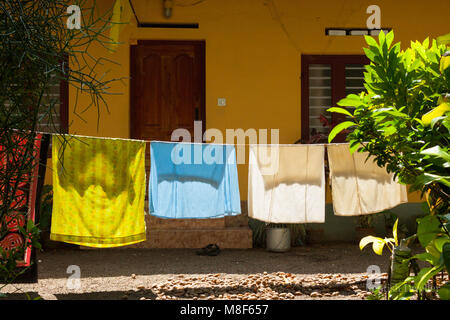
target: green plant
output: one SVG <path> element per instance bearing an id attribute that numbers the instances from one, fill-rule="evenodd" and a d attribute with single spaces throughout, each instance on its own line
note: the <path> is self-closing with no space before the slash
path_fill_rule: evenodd
<path id="1" fill-rule="evenodd" d="M 42 192 L 41 198 L 40 211 L 39 228 L 40 228 L 42 232 L 48 232 L 50 231 L 52 211 L 53 199 L 53 189 L 52 185 L 44 185 Z"/>
<path id="2" fill-rule="evenodd" d="M 384 296 L 382 292 L 382 287 L 381 287 L 372 291 L 372 292 L 368 297 L 367 295 L 366 300 L 382 300 Z"/>
<path id="3" fill-rule="evenodd" d="M 373 226 L 373 222 L 375 218 L 375 216 L 371 214 L 369 215 L 361 215 L 357 217 L 357 227 L 362 228 L 372 228 Z"/>
<path id="4" fill-rule="evenodd" d="M 394 246 L 398 246 L 398 237 L 397 230 L 398 220 L 395 221 L 392 231 L 392 237 L 390 238 L 383 238 L 371 236 L 363 237 L 365 238 L 361 239 L 359 244 L 360 250 L 363 250 L 365 246 L 366 246 L 371 243 L 372 243 L 372 247 L 374 252 L 379 255 L 382 255 L 382 253 L 384 246 L 388 246 L 386 247 L 392 252 L 394 248 Z"/>
<path id="5" fill-rule="evenodd" d="M 22 246 L 8 252 L 7 252 L 0 246 L 0 279 L 2 280 L 0 283 L 0 290 L 7 285 L 13 283 L 14 281 L 28 270 L 28 268 L 17 268 L 17 263 L 18 257 L 23 257 L 26 249 L 25 246 Z M 18 225 L 19 232 L 26 241 L 33 247 L 37 249 L 41 249 L 41 245 L 38 240 L 40 231 L 38 227 L 34 223 L 32 220 L 27 220 L 27 224 L 23 227 Z"/>
<path id="6" fill-rule="evenodd" d="M 319 132 L 316 128 L 312 128 L 310 134 L 309 139 L 303 139 L 301 138 L 296 141 L 295 144 L 300 143 L 305 144 L 326 143 L 328 138 L 328 134 Z M 320 114 L 319 119 L 319 120 L 323 127 L 330 131 L 333 129 L 333 123 L 324 114 Z M 350 131 L 346 130 L 343 130 L 344 133 L 348 133 Z"/>
<path id="7" fill-rule="evenodd" d="M 27 211 L 23 201 L 24 193 L 28 192 L 24 186 L 29 185 L 28 178 L 34 167 L 37 156 L 34 143 L 35 133 L 44 127 L 56 133 L 60 133 L 62 128 L 57 127 L 54 120 L 59 116 L 59 99 L 53 98 L 52 89 L 63 81 L 76 90 L 72 109 L 79 118 L 82 112 L 77 112 L 77 96 L 84 95 L 91 99 L 90 104 L 83 106 L 83 112 L 92 107 L 96 108 L 99 120 L 101 110 L 106 106 L 104 95 L 109 93 L 110 85 L 119 79 L 111 79 L 105 74 L 98 74 L 98 69 L 105 65 L 106 60 L 102 57 L 98 58 L 91 52 L 92 47 L 111 43 L 104 33 L 111 26 L 109 13 L 103 14 L 97 10 L 95 1 L 81 0 L 61 0 L 57 1 L 39 0 L 9 0 L 0 2 L 0 65 L 1 69 L 0 86 L 0 240 L 11 231 L 6 227 L 8 219 L 13 215 L 20 213 L 23 217 Z M 8 253 L 0 252 L 0 282 L 10 283 L 24 272 L 24 268 L 17 268 L 15 261 L 20 260 L 23 255 L 23 248 Z M 20 230 L 24 245 L 29 244 L 36 248 L 40 248 L 38 227 L 30 220 L 25 223 L 26 231 Z M 70 15 L 67 10 L 70 5 L 77 5 L 81 8 L 82 29 L 69 29 L 66 23 Z M 59 137 L 66 142 L 64 136 Z"/>
<path id="8" fill-rule="evenodd" d="M 389 211 L 385 211 L 383 212 L 382 213 L 384 218 L 384 222 L 386 230 L 392 230 L 395 223 L 395 222 L 398 218 L 395 214 Z"/>
<path id="9" fill-rule="evenodd" d="M 430 191 L 448 201 L 450 197 L 449 193 L 450 181 L 448 175 L 448 165 L 450 158 L 448 151 L 450 123 L 449 115 L 450 111 L 450 69 L 441 62 L 448 59 L 446 45 L 440 45 L 434 40 L 431 45 L 427 38 L 423 43 L 413 42 L 408 50 L 400 51 L 400 43 L 391 46 L 394 35 L 392 31 L 387 35 L 381 32 L 379 38 L 379 44 L 371 37 L 365 37 L 369 47 L 364 49 L 371 62 L 366 68 L 365 77 L 365 86 L 367 90 L 359 95 L 352 94 L 337 102 L 339 106 L 356 108 L 352 114 L 347 109 L 338 107 L 327 109 L 331 112 L 343 113 L 351 117 L 352 121 L 343 122 L 334 128 L 329 136 L 330 143 L 337 134 L 345 128 L 354 127 L 353 131 L 348 136 L 351 151 L 366 151 L 372 156 L 379 166 L 387 165 L 387 170 L 395 175 L 401 183 L 412 185 L 412 190 Z M 430 122 L 430 115 L 436 115 Z"/>
<path id="10" fill-rule="evenodd" d="M 363 250 L 368 244 L 372 244 L 372 249 L 376 254 L 381 255 L 385 246 L 391 251 L 391 263 L 388 274 L 389 274 L 387 286 L 394 285 L 393 289 L 388 293 L 392 298 L 394 291 L 396 294 L 403 291 L 399 291 L 397 284 L 402 283 L 407 279 L 411 269 L 417 270 L 417 265 L 415 262 L 416 257 L 411 257 L 411 251 L 407 245 L 410 241 L 414 240 L 415 236 L 409 239 L 402 239 L 399 246 L 398 229 L 399 220 L 397 219 L 394 224 L 392 230 L 392 238 L 383 238 L 371 236 L 364 237 L 360 242 L 360 250 Z M 407 292 L 411 292 L 411 290 L 407 290 Z"/>
<path id="11" fill-rule="evenodd" d="M 395 299 L 410 299 L 413 295 L 423 299 L 426 283 L 438 273 L 450 267 L 449 207 L 450 201 L 450 178 L 449 174 L 450 162 L 449 146 L 450 134 L 450 46 L 450 34 L 431 41 L 427 38 L 422 42 L 412 42 L 410 47 L 402 51 L 399 43 L 393 44 L 394 32 L 386 34 L 380 32 L 377 42 L 373 37 L 365 36 L 368 47 L 363 49 L 371 62 L 367 65 L 364 77 L 366 91 L 358 95 L 352 94 L 338 102 L 338 106 L 327 110 L 348 115 L 352 119 L 335 126 L 329 136 L 329 143 L 342 129 L 354 128 L 347 138 L 350 143 L 350 152 L 366 152 L 381 167 L 386 167 L 388 172 L 392 172 L 399 183 L 410 185 L 410 190 L 420 190 L 425 197 L 431 212 L 428 215 L 418 220 L 417 237 L 424 250 L 421 254 L 414 256 L 413 260 L 421 260 L 432 265 L 421 270 L 413 277 L 409 277 L 391 288 L 389 297 Z M 388 240 L 371 239 L 374 246 L 379 252 L 386 243 L 389 247 L 396 241 Z M 441 287 L 441 298 L 446 296 L 448 284 Z M 344 107 L 354 107 L 353 113 Z"/>
<path id="12" fill-rule="evenodd" d="M 390 211 L 385 211 L 381 213 L 384 217 L 384 221 L 385 229 L 387 232 L 392 231 L 395 223 L 398 219 L 397 215 Z M 399 238 L 403 238 L 407 235 L 409 230 L 405 224 L 400 224 L 397 226 Z"/>

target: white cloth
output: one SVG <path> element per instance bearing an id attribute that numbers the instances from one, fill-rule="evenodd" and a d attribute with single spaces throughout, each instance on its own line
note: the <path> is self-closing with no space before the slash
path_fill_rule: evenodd
<path id="1" fill-rule="evenodd" d="M 368 153 L 355 152 L 350 155 L 349 144 L 340 144 L 327 146 L 332 190 L 333 207 L 335 215 L 342 216 L 352 216 L 376 213 L 392 208 L 402 203 L 407 202 L 407 191 L 406 186 L 400 184 L 395 181 L 392 172 L 390 175 L 385 168 L 378 167 L 372 156 L 367 160 Z"/>
<path id="2" fill-rule="evenodd" d="M 324 146 L 304 145 L 254 145 L 250 147 L 249 160 L 248 203 L 248 209 L 249 217 L 270 223 L 323 223 L 325 219 L 325 185 L 324 162 Z"/>

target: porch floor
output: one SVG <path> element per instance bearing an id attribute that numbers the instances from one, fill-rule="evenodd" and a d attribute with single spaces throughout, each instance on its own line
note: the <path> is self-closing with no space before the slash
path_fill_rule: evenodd
<path id="1" fill-rule="evenodd" d="M 110 249 L 94 250 L 62 249 L 39 253 L 39 283 L 8 286 L 0 291 L 14 293 L 18 287 L 32 296 L 53 299 L 69 300 L 78 299 L 128 299 L 132 300 L 147 299 L 298 299 L 364 299 L 369 294 L 365 291 L 366 281 L 368 276 L 367 269 L 370 265 L 378 265 L 382 273 L 387 271 L 389 254 L 386 250 L 382 256 L 377 256 L 368 247 L 361 252 L 357 245 L 345 243 L 327 243 L 293 248 L 287 253 L 274 253 L 261 249 L 225 249 L 217 256 L 197 256 L 194 249 Z M 67 269 L 71 265 L 78 265 L 81 271 L 81 288 L 77 290 L 69 290 L 66 285 L 68 276 Z M 17 292 L 7 299 L 25 299 L 25 294 Z"/>

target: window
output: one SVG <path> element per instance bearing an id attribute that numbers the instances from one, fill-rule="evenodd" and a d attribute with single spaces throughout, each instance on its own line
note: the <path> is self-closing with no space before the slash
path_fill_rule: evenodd
<path id="1" fill-rule="evenodd" d="M 302 97 L 301 110 L 302 142 L 312 141 L 312 137 L 322 134 L 322 138 L 328 135 L 330 130 L 328 126 L 323 125 L 328 121 L 333 126 L 345 119 L 345 115 L 326 112 L 327 109 L 333 106 L 337 106 L 337 102 L 347 95 L 352 93 L 357 94 L 365 90 L 364 85 L 364 66 L 369 63 L 367 57 L 359 55 L 302 55 L 301 60 L 302 65 L 301 90 Z M 346 136 L 340 134 L 335 140 L 335 142 L 342 142 Z"/>
<path id="2" fill-rule="evenodd" d="M 50 89 L 48 94 L 44 94 L 44 103 L 50 104 L 54 104 L 54 112 L 52 115 L 52 119 L 49 119 L 48 115 L 42 114 L 39 115 L 41 124 L 39 125 L 37 130 L 42 132 L 57 133 L 68 133 L 68 87 L 67 82 L 63 81 L 51 85 Z"/>
<path id="3" fill-rule="evenodd" d="M 43 100 L 42 105 L 53 105 L 54 110 L 52 113 L 52 117 L 53 118 L 49 119 L 48 111 L 43 108 L 42 113 L 38 114 L 39 120 L 38 119 L 37 131 L 48 133 L 68 133 L 68 86 L 66 81 L 61 81 L 51 85 L 48 93 L 43 94 Z M 4 104 L 6 108 L 10 106 L 10 102 L 8 101 Z"/>

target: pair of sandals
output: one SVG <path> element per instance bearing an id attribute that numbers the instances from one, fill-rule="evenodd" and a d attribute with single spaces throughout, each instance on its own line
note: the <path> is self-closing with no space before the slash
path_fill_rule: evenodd
<path id="1" fill-rule="evenodd" d="M 204 247 L 197 251 L 196 250 L 197 255 L 210 256 L 217 256 L 220 252 L 221 251 L 218 245 L 216 244 L 208 244 L 208 245 Z"/>

